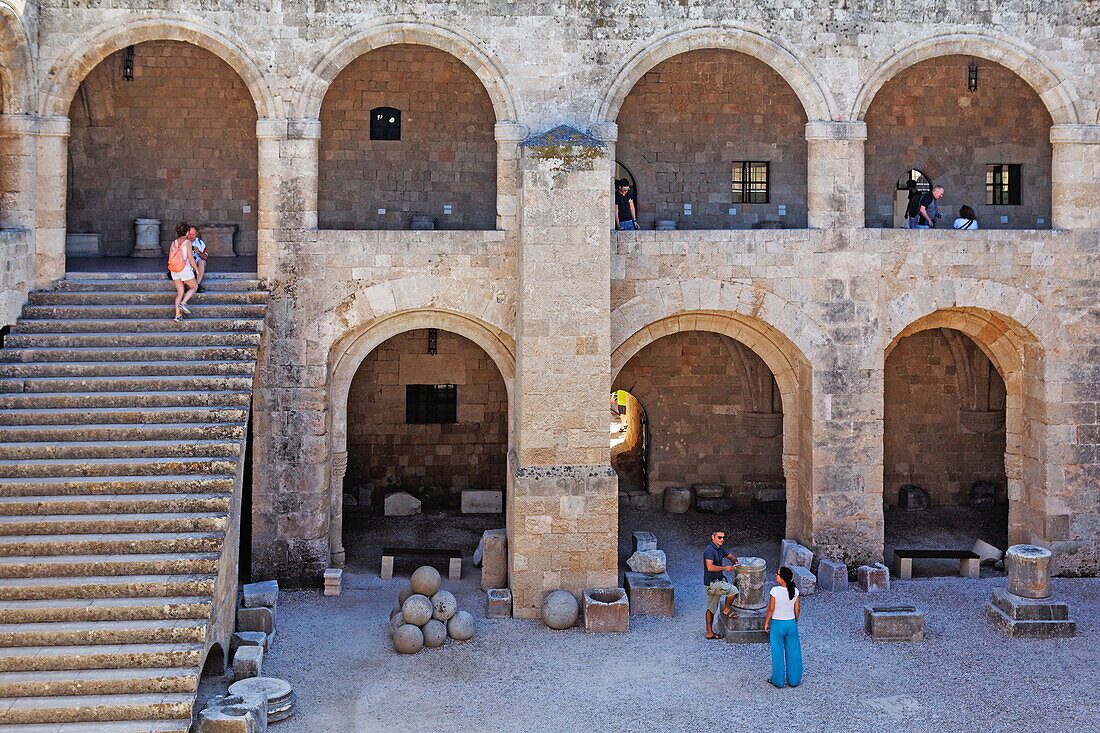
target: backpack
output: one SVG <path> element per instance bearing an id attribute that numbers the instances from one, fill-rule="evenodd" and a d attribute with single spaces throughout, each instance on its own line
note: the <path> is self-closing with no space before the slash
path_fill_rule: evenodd
<path id="1" fill-rule="evenodd" d="M 187 266 L 187 261 L 184 254 L 182 244 L 178 242 L 174 242 L 170 249 L 168 261 L 168 269 L 173 272 L 182 272 Z"/>

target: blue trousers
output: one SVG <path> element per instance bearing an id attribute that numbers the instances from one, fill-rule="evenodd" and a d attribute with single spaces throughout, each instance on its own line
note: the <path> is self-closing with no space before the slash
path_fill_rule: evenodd
<path id="1" fill-rule="evenodd" d="M 793 687 L 799 685 L 802 679 L 803 669 L 803 662 L 797 626 L 795 620 L 778 620 L 772 619 L 770 623 L 770 647 L 772 663 L 771 682 L 778 687 L 783 687 L 785 683 Z"/>

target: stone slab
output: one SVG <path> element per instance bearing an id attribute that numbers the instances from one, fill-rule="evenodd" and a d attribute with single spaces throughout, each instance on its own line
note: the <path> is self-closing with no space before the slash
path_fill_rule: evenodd
<path id="1" fill-rule="evenodd" d="M 384 500 L 384 512 L 385 516 L 411 516 L 420 514 L 422 505 L 420 500 L 406 492 L 396 492 L 386 496 Z"/>
<path id="2" fill-rule="evenodd" d="M 507 587 L 508 563 L 507 536 L 498 534 L 484 536 L 481 581 L 480 585 L 482 590 Z"/>
<path id="3" fill-rule="evenodd" d="M 675 588 L 667 573 L 657 574 L 626 572 L 624 586 L 629 599 L 630 614 L 637 615 L 675 616 Z"/>
<path id="4" fill-rule="evenodd" d="M 261 632 L 267 634 L 275 634 L 275 614 L 272 609 L 264 607 L 256 608 L 240 608 L 237 612 L 237 630 L 245 632 Z"/>
<path id="5" fill-rule="evenodd" d="M 512 594 L 510 589 L 506 588 L 487 589 L 487 618 L 512 618 Z"/>
<path id="6" fill-rule="evenodd" d="M 463 490 L 461 494 L 461 513 L 466 514 L 500 514 L 503 510 L 503 492 L 490 490 Z"/>
<path id="7" fill-rule="evenodd" d="M 817 583 L 817 578 L 808 568 L 800 566 L 795 566 L 791 568 L 795 585 L 799 592 L 803 596 L 810 596 L 816 591 Z"/>
<path id="8" fill-rule="evenodd" d="M 911 606 L 864 606 L 864 629 L 873 641 L 920 641 L 924 639 L 924 613 Z"/>
<path id="9" fill-rule="evenodd" d="M 780 549 L 780 558 L 779 562 L 780 566 L 795 567 L 803 567 L 809 570 L 813 563 L 813 552 L 808 548 L 793 540 L 782 539 Z"/>
<path id="10" fill-rule="evenodd" d="M 473 553 L 472 562 L 475 567 L 481 567 L 484 548 L 485 537 L 492 535 L 499 535 L 506 536 L 507 530 L 502 528 L 496 529 L 485 530 L 482 534 L 477 547 Z"/>
<path id="11" fill-rule="evenodd" d="M 636 531 L 632 533 L 633 550 L 635 553 L 658 549 L 657 540 L 656 536 L 652 532 L 644 531 Z"/>
<path id="12" fill-rule="evenodd" d="M 817 588 L 822 591 L 836 592 L 848 590 L 848 570 L 845 564 L 833 561 L 822 557 L 817 564 Z"/>
<path id="13" fill-rule="evenodd" d="M 232 672 L 234 680 L 240 680 L 259 676 L 262 671 L 262 667 L 265 651 L 262 646 L 242 646 L 237 649 L 233 656 Z"/>
<path id="14" fill-rule="evenodd" d="M 587 633 L 623 633 L 629 631 L 630 605 L 624 588 L 588 588 L 583 591 L 582 609 L 584 628 Z"/>
<path id="15" fill-rule="evenodd" d="M 242 586 L 243 606 L 247 608 L 264 607 L 275 609 L 277 604 L 279 588 L 277 580 L 264 581 L 246 584 Z"/>

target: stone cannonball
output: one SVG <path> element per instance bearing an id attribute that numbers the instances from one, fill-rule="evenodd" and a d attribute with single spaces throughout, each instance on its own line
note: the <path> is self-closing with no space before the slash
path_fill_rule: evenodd
<path id="1" fill-rule="evenodd" d="M 448 635 L 447 628 L 443 622 L 435 619 L 430 619 L 422 628 L 424 642 L 424 646 L 431 648 L 439 647 L 443 645 Z"/>
<path id="2" fill-rule="evenodd" d="M 401 605 L 399 605 L 393 609 L 390 614 L 390 619 L 392 620 L 394 616 L 401 612 Z"/>
<path id="3" fill-rule="evenodd" d="M 431 602 L 433 606 L 433 618 L 439 621 L 444 622 L 448 621 L 457 611 L 457 601 L 455 597 L 451 592 L 444 590 L 440 590 L 431 597 Z"/>
<path id="4" fill-rule="evenodd" d="M 402 606 L 409 597 L 415 593 L 413 592 L 411 584 L 406 585 L 403 590 L 399 593 L 398 600 L 398 605 Z"/>
<path id="5" fill-rule="evenodd" d="M 429 566 L 421 566 L 414 571 L 410 579 L 410 585 L 414 593 L 420 594 L 430 598 L 432 596 L 440 590 L 442 580 L 439 571 L 433 567 Z"/>
<path id="6" fill-rule="evenodd" d="M 402 615 L 406 623 L 418 626 L 425 624 L 428 620 L 432 618 L 433 608 L 431 601 L 428 597 L 418 594 L 414 594 L 407 599 L 402 607 Z"/>
<path id="7" fill-rule="evenodd" d="M 460 641 L 470 640 L 474 635 L 475 628 L 473 615 L 466 611 L 457 611 L 447 623 L 447 633 L 451 638 Z"/>
<path id="8" fill-rule="evenodd" d="M 424 635 L 419 627 L 409 624 L 404 624 L 397 629 L 393 635 L 393 646 L 395 651 L 402 654 L 414 654 L 422 649 L 424 645 Z"/>
<path id="9" fill-rule="evenodd" d="M 391 617 L 389 626 L 391 635 L 401 626 L 407 623 L 404 619 L 403 614 L 399 611 Z"/>
<path id="10" fill-rule="evenodd" d="M 559 630 L 569 628 L 575 625 L 579 615 L 579 605 L 575 597 L 570 592 L 559 590 L 547 594 L 542 602 L 541 616 L 544 624 L 550 628 Z"/>

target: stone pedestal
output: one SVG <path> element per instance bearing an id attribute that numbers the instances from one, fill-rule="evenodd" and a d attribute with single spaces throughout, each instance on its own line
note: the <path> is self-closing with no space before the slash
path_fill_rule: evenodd
<path id="1" fill-rule="evenodd" d="M 717 624 L 719 635 L 723 636 L 728 643 L 769 643 L 769 633 L 764 631 L 765 611 L 740 610 L 737 617 L 729 617 L 722 613 L 718 614 Z"/>
<path id="2" fill-rule="evenodd" d="M 148 218 L 136 218 L 135 223 L 135 244 L 129 257 L 140 258 L 157 258 L 164 257 L 165 253 L 161 245 L 161 220 Z"/>
<path id="3" fill-rule="evenodd" d="M 645 615 L 674 616 L 674 586 L 667 573 L 657 574 L 626 572 L 625 577 L 625 587 L 629 600 L 630 613 L 634 615 Z"/>
<path id="4" fill-rule="evenodd" d="M 739 565 L 736 570 L 736 584 L 739 594 L 735 603 L 738 609 L 756 610 L 766 608 L 767 600 L 764 590 L 765 585 L 766 563 L 762 558 L 752 557 L 739 557 Z"/>
<path id="5" fill-rule="evenodd" d="M 1008 592 L 1021 598 L 1042 599 L 1050 596 L 1050 575 L 1049 564 L 1052 554 L 1048 549 L 1032 545 L 1014 545 L 1005 552 L 1005 564 L 1008 575 Z"/>
<path id="6" fill-rule="evenodd" d="M 620 633 L 629 631 L 630 606 L 624 588 L 590 588 L 583 591 L 583 620 L 585 631 L 591 633 L 616 632 Z"/>
<path id="7" fill-rule="evenodd" d="M 865 631 L 873 641 L 920 641 L 924 639 L 924 614 L 911 606 L 886 607 L 882 606 L 864 606 L 864 613 Z"/>
<path id="8" fill-rule="evenodd" d="M 1020 597 L 1007 591 L 999 589 L 993 592 L 991 601 L 986 607 L 986 615 L 996 628 L 1013 638 L 1073 638 L 1076 634 L 1076 623 L 1070 618 L 1067 604 L 1054 602 L 1050 599 L 1033 599 Z"/>
<path id="9" fill-rule="evenodd" d="M 877 563 L 873 566 L 860 566 L 857 570 L 857 578 L 860 590 L 864 592 L 877 592 L 888 591 L 890 587 L 889 569 L 881 563 Z"/>
<path id="10" fill-rule="evenodd" d="M 664 492 L 663 502 L 664 506 L 664 510 L 668 513 L 678 514 L 687 512 L 691 508 L 692 496 L 691 491 L 684 487 L 667 487 Z"/>
<path id="11" fill-rule="evenodd" d="M 506 588 L 487 589 L 487 618 L 510 618 L 512 615 L 512 595 L 510 590 Z"/>

